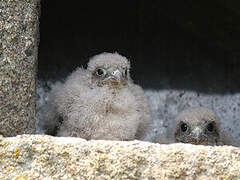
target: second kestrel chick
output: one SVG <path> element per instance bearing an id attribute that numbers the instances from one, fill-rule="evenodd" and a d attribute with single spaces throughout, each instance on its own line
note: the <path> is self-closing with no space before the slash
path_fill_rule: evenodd
<path id="1" fill-rule="evenodd" d="M 218 117 L 215 112 L 214 112 L 210 109 L 203 107 L 199 107 L 195 108 L 190 108 L 185 110 L 178 115 L 175 121 L 174 126 L 174 136 L 175 142 L 189 143 L 193 144 L 210 145 L 236 145 L 234 141 L 230 135 L 228 135 L 221 130 L 220 121 Z"/>
<path id="2" fill-rule="evenodd" d="M 238 146 L 234 140 L 231 135 L 227 134 L 221 130 L 220 121 L 218 117 L 215 112 L 210 109 L 203 107 L 197 107 L 195 108 L 189 108 L 181 112 L 176 118 L 173 122 L 171 127 L 169 128 L 167 138 L 156 138 L 156 142 L 161 143 L 179 143 L 177 142 L 185 143 L 189 143 L 197 145 L 229 145 Z"/>

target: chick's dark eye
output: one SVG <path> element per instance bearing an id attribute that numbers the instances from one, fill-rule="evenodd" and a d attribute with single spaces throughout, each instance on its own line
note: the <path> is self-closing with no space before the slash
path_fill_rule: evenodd
<path id="1" fill-rule="evenodd" d="M 128 74 L 128 70 L 126 68 L 125 72 L 125 76 L 129 75 Z"/>
<path id="2" fill-rule="evenodd" d="M 104 74 L 104 70 L 100 68 L 98 70 L 97 68 L 96 75 L 101 76 Z"/>
<path id="3" fill-rule="evenodd" d="M 210 132 L 213 132 L 214 127 L 213 123 L 209 123 L 207 126 L 207 130 Z"/>
<path id="4" fill-rule="evenodd" d="M 186 123 L 182 123 L 180 127 L 182 132 L 186 132 L 188 128 L 188 125 Z"/>

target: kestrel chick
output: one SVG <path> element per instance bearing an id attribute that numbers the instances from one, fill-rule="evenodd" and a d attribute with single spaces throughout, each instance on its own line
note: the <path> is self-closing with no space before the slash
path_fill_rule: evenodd
<path id="1" fill-rule="evenodd" d="M 190 108 L 185 110 L 178 115 L 175 121 L 174 126 L 174 138 L 175 142 L 189 143 L 199 145 L 233 145 L 235 144 L 233 140 L 229 135 L 227 140 L 226 137 L 225 133 L 221 131 L 220 126 L 220 121 L 216 114 L 211 110 L 207 108 L 203 107 L 200 107 L 196 108 Z"/>
<path id="2" fill-rule="evenodd" d="M 42 124 L 45 128 L 47 134 L 53 134 L 55 128 L 57 125 L 57 136 L 73 136 L 88 139 L 122 140 L 132 140 L 136 138 L 139 139 L 144 133 L 145 128 L 150 119 L 150 114 L 144 93 L 141 87 L 134 84 L 130 77 L 130 63 L 126 58 L 116 53 L 102 53 L 90 59 L 87 69 L 79 68 L 70 75 L 63 84 L 54 87 L 49 97 L 49 102 L 46 107 L 52 111 L 55 115 L 48 115 L 50 113 L 44 113 L 47 115 Z M 50 121 L 53 121 L 54 126 L 47 127 Z"/>
<path id="3" fill-rule="evenodd" d="M 178 115 L 169 129 L 166 137 L 156 137 L 155 141 L 162 144 L 177 143 L 179 142 L 184 143 L 189 143 L 197 145 L 229 145 L 238 146 L 234 140 L 231 135 L 227 134 L 221 130 L 220 121 L 216 114 L 211 110 L 207 108 L 203 107 L 198 107 L 196 108 L 189 108 L 183 111 Z"/>

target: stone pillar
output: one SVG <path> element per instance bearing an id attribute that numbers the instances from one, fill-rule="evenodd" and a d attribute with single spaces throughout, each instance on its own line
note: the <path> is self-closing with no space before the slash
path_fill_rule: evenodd
<path id="1" fill-rule="evenodd" d="M 40 0 L 0 0 L 0 133 L 4 136 L 15 136 L 19 134 L 30 133 L 34 133 L 35 131 L 35 87 L 37 64 L 38 45 L 39 33 L 39 20 Z"/>

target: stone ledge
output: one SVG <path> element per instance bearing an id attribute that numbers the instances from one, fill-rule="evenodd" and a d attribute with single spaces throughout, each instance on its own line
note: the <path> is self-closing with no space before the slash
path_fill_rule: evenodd
<path id="1" fill-rule="evenodd" d="M 229 146 L 220 146 L 216 147 L 185 144 L 162 145 L 145 142 L 137 141 L 122 142 L 118 141 L 88 141 L 78 138 L 68 138 L 39 135 L 22 135 L 16 137 L 6 138 L 0 137 L 0 179 L 19 179 L 23 178 L 28 179 L 43 179 L 51 177 L 51 179 L 161 179 L 165 179 L 174 178 L 183 179 L 187 178 L 192 179 L 202 179 L 206 178 L 215 179 L 235 179 L 240 178 L 240 149 Z"/>

